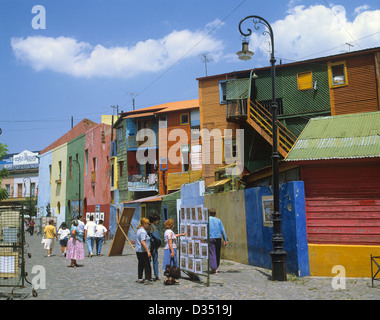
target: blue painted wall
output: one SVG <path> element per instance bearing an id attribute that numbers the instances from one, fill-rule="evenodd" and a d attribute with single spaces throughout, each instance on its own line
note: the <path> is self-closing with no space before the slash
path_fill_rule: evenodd
<path id="1" fill-rule="evenodd" d="M 39 159 L 39 177 L 37 205 L 40 211 L 39 210 L 38 216 L 46 216 L 47 212 L 46 211 L 46 206 L 50 203 L 51 197 L 50 173 L 49 167 L 52 163 L 52 150 L 41 155 Z"/>
<path id="2" fill-rule="evenodd" d="M 293 273 L 299 276 L 304 276 L 309 275 L 308 251 L 306 233 L 305 201 L 304 190 L 304 186 L 302 181 L 296 181 L 281 185 L 280 191 L 280 208 L 282 215 L 282 231 L 284 239 L 284 249 L 287 253 L 286 264 L 286 269 L 287 273 Z M 271 269 L 271 265 L 270 252 L 273 247 L 272 241 L 273 227 L 263 225 L 262 197 L 272 195 L 272 191 L 270 187 L 259 187 L 259 188 L 245 189 L 246 224 L 247 230 L 247 236 L 248 256 L 249 264 L 266 268 Z"/>
<path id="3" fill-rule="evenodd" d="M 204 205 L 204 197 L 203 195 L 205 191 L 205 186 L 204 181 L 198 181 L 196 182 L 182 185 L 180 191 L 181 189 L 181 205 Z"/>
<path id="4" fill-rule="evenodd" d="M 141 203 L 120 203 L 122 204 L 111 205 L 110 208 L 110 220 L 109 224 L 110 238 L 113 238 L 115 234 L 117 226 L 117 209 L 119 209 L 119 214 L 121 214 L 123 207 L 131 207 L 135 208 L 135 210 L 134 215 L 132 219 L 131 224 L 136 231 L 137 227 L 140 221 L 141 213 Z M 134 229 L 130 228 L 128 233 L 128 237 L 130 241 L 134 241 L 135 239 L 135 234 Z"/>

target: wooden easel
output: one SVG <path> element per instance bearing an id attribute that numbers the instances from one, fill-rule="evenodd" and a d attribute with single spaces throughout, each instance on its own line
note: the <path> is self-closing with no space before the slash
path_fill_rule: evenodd
<path id="1" fill-rule="evenodd" d="M 132 219 L 136 208 L 123 208 L 121 215 L 117 219 L 117 226 L 110 250 L 108 256 L 122 255 L 122 254 L 126 239 L 131 246 L 134 251 L 135 249 L 127 235 L 129 231 L 130 225 L 136 234 L 136 231 L 131 224 Z"/>

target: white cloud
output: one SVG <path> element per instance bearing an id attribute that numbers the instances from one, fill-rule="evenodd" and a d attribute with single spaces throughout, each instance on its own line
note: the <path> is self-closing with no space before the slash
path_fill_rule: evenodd
<path id="1" fill-rule="evenodd" d="M 354 14 L 356 15 L 361 13 L 362 12 L 370 9 L 370 6 L 365 4 L 365 5 L 360 6 L 356 8 L 355 7 Z"/>
<path id="2" fill-rule="evenodd" d="M 288 14 L 283 20 L 279 20 L 271 24 L 274 31 L 275 41 L 275 56 L 282 59 L 297 60 L 340 53 L 347 50 L 346 42 L 354 45 L 353 51 L 377 46 L 380 42 L 380 37 L 378 21 L 380 21 L 380 10 L 375 10 L 371 11 L 367 10 L 358 12 L 353 21 L 348 20 L 346 11 L 344 7 L 339 5 L 335 5 L 330 8 L 323 5 L 314 5 L 307 7 L 300 5 L 288 10 Z M 250 46 L 253 51 L 258 50 L 268 58 L 268 45 L 269 37 L 256 32 L 252 34 L 250 41 Z M 265 31 L 264 26 L 260 30 Z"/>
<path id="3" fill-rule="evenodd" d="M 173 32 L 160 39 L 150 39 L 142 41 L 131 47 L 113 47 L 107 48 L 100 44 L 93 46 L 86 42 L 80 42 L 74 38 L 62 37 L 52 38 L 54 37 L 33 36 L 25 38 L 11 38 L 11 45 L 16 59 L 37 71 L 48 70 L 78 77 L 121 77 L 128 78 L 146 72 L 154 72 L 161 71 L 169 67 L 182 58 L 195 57 L 206 50 L 214 54 L 214 58 L 219 55 L 223 47 L 222 42 L 210 36 L 206 36 L 207 30 L 192 31 L 188 30 L 182 30 Z M 212 22 L 214 26 L 216 21 Z"/>

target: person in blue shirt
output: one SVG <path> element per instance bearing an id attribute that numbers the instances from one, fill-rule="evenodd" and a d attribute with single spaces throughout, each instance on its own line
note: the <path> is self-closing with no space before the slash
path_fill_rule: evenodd
<path id="1" fill-rule="evenodd" d="M 216 209 L 210 209 L 209 212 L 209 252 L 210 268 L 213 275 L 218 273 L 218 269 L 220 262 L 220 256 L 222 236 L 223 236 L 225 247 L 228 243 L 228 240 L 222 221 L 218 218 L 215 217 L 216 213 Z"/>

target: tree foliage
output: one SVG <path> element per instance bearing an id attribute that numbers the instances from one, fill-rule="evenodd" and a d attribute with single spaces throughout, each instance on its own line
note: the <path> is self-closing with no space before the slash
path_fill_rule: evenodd
<path id="1" fill-rule="evenodd" d="M 4 167 L 1 171 L 0 169 L 0 201 L 7 198 L 9 196 L 6 189 L 5 188 L 1 188 L 1 184 L 2 180 L 8 176 L 8 172 Z M 0 143 L 0 159 L 1 161 L 6 154 L 7 154 L 8 150 L 8 146 L 4 144 Z"/>

